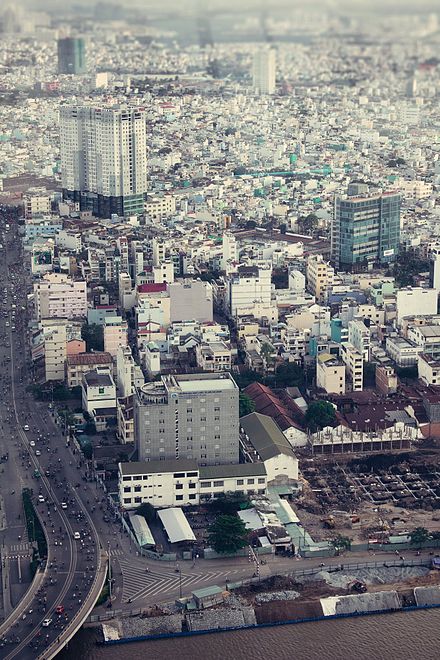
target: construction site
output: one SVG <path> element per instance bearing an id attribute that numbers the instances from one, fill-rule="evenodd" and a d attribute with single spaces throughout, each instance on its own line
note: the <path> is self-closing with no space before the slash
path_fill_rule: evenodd
<path id="1" fill-rule="evenodd" d="M 303 485 L 302 495 L 295 504 L 295 508 L 305 528 L 315 540 L 325 540 L 333 537 L 337 534 L 347 536 L 354 542 L 363 542 L 367 541 L 388 542 L 392 537 L 408 535 L 415 527 L 423 527 L 432 532 L 440 532 L 440 453 L 436 448 L 411 452 L 353 456 L 316 457 L 312 459 L 304 459 L 301 466 Z"/>

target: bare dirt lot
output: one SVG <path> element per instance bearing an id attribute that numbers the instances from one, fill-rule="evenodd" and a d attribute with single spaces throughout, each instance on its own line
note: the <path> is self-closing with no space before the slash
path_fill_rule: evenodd
<path id="1" fill-rule="evenodd" d="M 440 451 L 433 449 L 402 453 L 354 456 L 337 455 L 304 460 L 301 466 L 303 481 L 303 494 L 295 505 L 299 517 L 307 530 L 316 541 L 334 537 L 336 533 L 360 542 L 373 538 L 381 539 L 390 535 L 404 534 L 419 526 L 426 527 L 430 532 L 440 531 Z"/>

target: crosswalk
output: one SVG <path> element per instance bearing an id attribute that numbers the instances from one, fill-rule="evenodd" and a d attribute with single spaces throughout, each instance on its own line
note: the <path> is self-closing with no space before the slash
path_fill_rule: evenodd
<path id="1" fill-rule="evenodd" d="M 123 576 L 123 600 L 129 600 L 133 602 L 140 600 L 147 600 L 160 594 L 178 596 L 181 583 L 182 593 L 187 594 L 195 588 L 206 586 L 207 582 L 224 584 L 228 581 L 238 580 L 245 569 L 239 569 L 223 571 L 190 572 L 182 566 L 181 575 L 172 568 L 165 567 L 161 570 L 151 569 L 146 573 L 145 567 L 134 563 L 127 559 L 120 559 L 119 563 Z"/>
<path id="2" fill-rule="evenodd" d="M 11 544 L 8 549 L 9 553 L 20 554 L 26 554 L 24 555 L 30 554 L 32 546 L 29 542 L 19 542 L 21 543 Z"/>

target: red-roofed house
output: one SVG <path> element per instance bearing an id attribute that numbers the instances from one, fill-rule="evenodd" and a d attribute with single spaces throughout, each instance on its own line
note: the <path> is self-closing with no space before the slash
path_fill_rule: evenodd
<path id="1" fill-rule="evenodd" d="M 268 387 L 256 381 L 244 389 L 244 393 L 252 399 L 255 405 L 256 412 L 269 416 L 276 422 L 292 446 L 303 446 L 307 444 L 307 435 L 300 421 L 304 418 L 303 413 L 293 400 L 289 403 L 282 402 L 280 398 Z"/>

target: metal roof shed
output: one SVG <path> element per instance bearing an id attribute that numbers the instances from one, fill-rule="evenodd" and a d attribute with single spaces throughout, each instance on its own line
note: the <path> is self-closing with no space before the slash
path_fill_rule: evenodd
<path id="1" fill-rule="evenodd" d="M 197 540 L 181 508 L 175 507 L 161 510 L 157 512 L 164 527 L 170 543 L 189 542 Z"/>
<path id="2" fill-rule="evenodd" d="M 155 544 L 154 538 L 150 529 L 144 517 L 138 515 L 134 513 L 130 513 L 129 516 L 131 524 L 137 539 L 141 547 L 150 546 L 154 546 Z"/>

